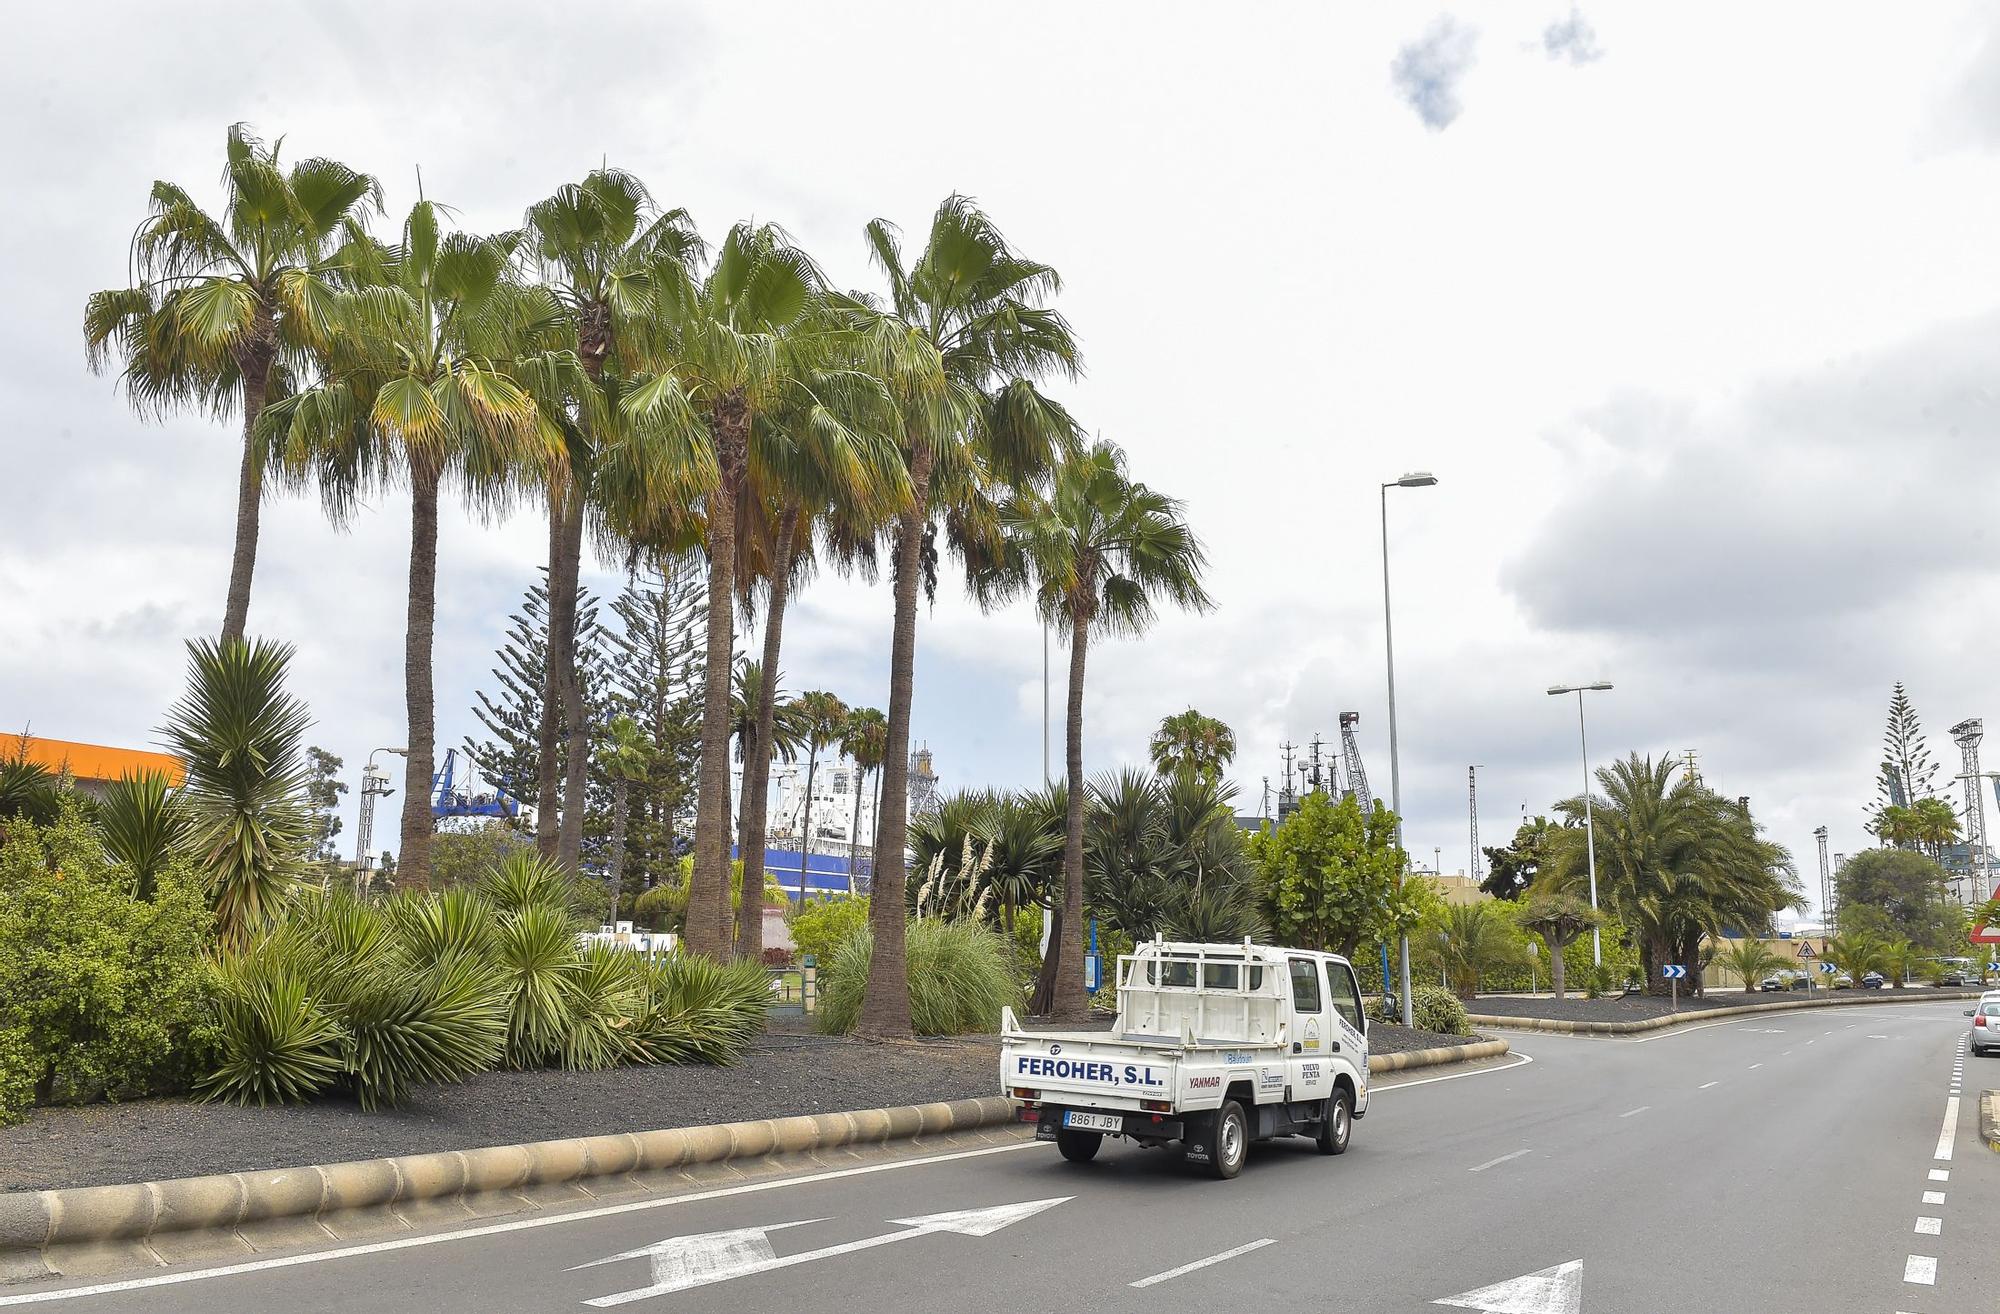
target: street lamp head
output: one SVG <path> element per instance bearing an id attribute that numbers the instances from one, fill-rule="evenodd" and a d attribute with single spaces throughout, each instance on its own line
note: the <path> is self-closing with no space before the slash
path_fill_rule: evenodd
<path id="1" fill-rule="evenodd" d="M 1587 690 L 1598 691 L 1607 691 L 1613 689 L 1613 684 L 1608 681 L 1598 681 L 1584 686 Z"/>
<path id="2" fill-rule="evenodd" d="M 1582 685 L 1553 685 L 1548 687 L 1546 691 L 1550 696 L 1578 693 L 1585 691 L 1605 691 L 1613 688 L 1612 682 L 1601 681 Z"/>
<path id="3" fill-rule="evenodd" d="M 1437 485 L 1439 479 L 1433 474 L 1426 471 L 1418 471 L 1405 474 L 1393 483 L 1397 487 L 1424 487 Z"/>

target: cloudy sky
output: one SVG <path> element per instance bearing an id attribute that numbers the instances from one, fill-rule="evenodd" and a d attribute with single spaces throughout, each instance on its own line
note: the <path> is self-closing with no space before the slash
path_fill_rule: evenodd
<path id="1" fill-rule="evenodd" d="M 1464 866 L 1467 764 L 1479 763 L 1485 841 L 1578 784 L 1574 707 L 1542 693 L 1551 681 L 1616 680 L 1591 706 L 1592 753 L 1696 751 L 1712 785 L 1745 796 L 1811 877 L 1814 825 L 1858 848 L 1890 682 L 1906 681 L 1944 759 L 1952 721 L 1990 714 L 1996 625 L 1994 372 L 2000 359 L 2000 23 L 1979 6 L 1497 4 L 1325 6 L 815 4 L 441 5 L 418 27 L 398 4 L 108 4 L 77 2 L 15 12 L 0 60 L 0 414 L 5 414 L 5 513 L 0 515 L 0 724 L 66 739 L 145 744 L 180 684 L 180 641 L 220 622 L 238 451 L 231 428 L 195 417 L 143 422 L 83 360 L 79 315 L 88 292 L 125 282 L 128 239 L 155 177 L 215 198 L 224 127 L 234 120 L 381 175 L 395 216 L 423 185 L 475 230 L 515 225 L 525 205 L 608 159 L 716 234 L 741 217 L 782 221 L 847 286 L 871 285 L 860 229 L 878 215 L 917 233 L 947 192 L 974 194 L 1022 250 L 1061 269 L 1089 371 L 1067 398 L 1089 427 L 1128 448 L 1136 474 L 1183 499 L 1211 554 L 1216 610 L 1101 649 L 1091 663 L 1085 755 L 1092 769 L 1142 758 L 1150 726 L 1190 702 L 1237 728 L 1235 777 L 1253 808 L 1284 740 L 1334 734 L 1340 709 L 1360 710 L 1371 779 L 1388 787 L 1377 485 L 1412 468 L 1442 481 L 1389 499 L 1405 797 L 1412 850 Z M 304 499 L 268 504 L 251 629 L 300 644 L 297 684 L 319 722 L 312 738 L 349 760 L 403 739 L 400 665 L 407 503 L 386 495 L 339 533 Z M 949 786 L 1033 783 L 1041 774 L 1041 642 L 1026 611 L 984 616 L 949 589 L 922 621 L 915 724 Z M 546 545 L 538 516 L 488 523 L 451 515 L 443 530 L 438 658 L 441 744 L 462 740 L 495 643 Z M 837 578 L 813 585 L 788 628 L 787 684 L 885 702 L 889 594 Z"/>

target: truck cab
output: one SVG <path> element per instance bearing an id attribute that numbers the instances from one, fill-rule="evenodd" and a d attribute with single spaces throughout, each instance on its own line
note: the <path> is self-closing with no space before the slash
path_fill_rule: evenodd
<path id="1" fill-rule="evenodd" d="M 1356 977 L 1345 958 L 1324 952 L 1263 945 L 1168 942 L 1158 938 L 1117 961 L 1118 1016 L 1109 1031 L 1031 1032 L 1021 1027 L 1010 1009 L 1003 1014 L 1001 1089 L 1073 1163 L 1093 1159 L 1105 1136 L 1121 1136 L 1150 1149 L 1178 1143 L 1186 1160 L 1227 1179 L 1241 1171 L 1249 1142 L 1287 1135 L 1310 1136 L 1324 1154 L 1341 1154 L 1368 1101 L 1367 1027 Z"/>

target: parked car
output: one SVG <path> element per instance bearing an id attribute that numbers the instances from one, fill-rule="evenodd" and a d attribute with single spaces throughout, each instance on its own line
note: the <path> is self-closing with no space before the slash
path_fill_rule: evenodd
<path id="1" fill-rule="evenodd" d="M 1875 971 L 1868 971 L 1862 978 L 1860 984 L 1863 989 L 1881 989 L 1885 987 L 1886 981 L 1882 973 Z"/>
<path id="2" fill-rule="evenodd" d="M 1767 992 L 1775 992 L 1804 990 L 1808 988 L 1808 978 L 1805 973 L 1789 969 L 1783 969 L 1761 980 L 1758 989 Z"/>
<path id="3" fill-rule="evenodd" d="M 1931 983 L 1939 988 L 1958 987 L 1962 988 L 1967 982 L 1965 975 L 1960 971 L 1953 969 L 1942 972 Z"/>
<path id="4" fill-rule="evenodd" d="M 1832 974 L 1829 983 L 1831 989 L 1851 989 L 1855 987 L 1855 981 L 1849 973 L 1843 970 Z"/>
<path id="5" fill-rule="evenodd" d="M 1758 985 L 1758 989 L 1763 992 L 1781 992 L 1790 988 L 1788 982 L 1777 975 L 1773 975 L 1763 978 Z"/>

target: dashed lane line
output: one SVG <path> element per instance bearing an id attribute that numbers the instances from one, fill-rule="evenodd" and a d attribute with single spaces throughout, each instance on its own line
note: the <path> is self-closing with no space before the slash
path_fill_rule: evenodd
<path id="1" fill-rule="evenodd" d="M 1947 1099 L 1945 1113 L 1939 1138 L 1934 1153 L 1934 1159 L 1941 1161 L 1950 1161 L 1953 1156 L 1953 1144 L 1959 1112 L 1960 1098 L 1954 1095 Z"/>
<path id="2" fill-rule="evenodd" d="M 1522 1149 L 1490 1160 L 1467 1170 L 1471 1172 L 1480 1172 L 1526 1155 L 1532 1152 L 1531 1147 Z"/>
<path id="3" fill-rule="evenodd" d="M 1127 1285 L 1133 1288 L 1146 1288 L 1254 1251 L 1275 1243 L 1276 1238 L 1263 1238 L 1202 1259 L 1197 1260 L 1157 1274 L 1134 1281 Z"/>
<path id="4" fill-rule="evenodd" d="M 1922 1197 L 1922 1203 L 1929 1205 L 1943 1205 L 1946 1201 L 1946 1193 L 1942 1191 L 1924 1191 Z"/>
<path id="5" fill-rule="evenodd" d="M 1945 1182 L 1949 1181 L 1950 1174 L 1949 1170 L 1933 1168 L 1928 1173 L 1929 1180 L 1941 1182 Z"/>
<path id="6" fill-rule="evenodd" d="M 1651 1106 L 1640 1106 L 1619 1115 L 1620 1118 L 1628 1118 L 1649 1110 Z"/>
<path id="7" fill-rule="evenodd" d="M 1720 1084 L 1718 1081 L 1710 1081 L 1697 1088 L 1701 1090 L 1706 1090 Z"/>
<path id="8" fill-rule="evenodd" d="M 1941 1218 L 1929 1216 L 1919 1216 L 1916 1220 L 1914 1230 L 1915 1234 L 1936 1236 L 1941 1234 Z"/>
<path id="9" fill-rule="evenodd" d="M 1936 1282 L 1937 1258 L 1930 1256 L 1912 1255 L 1907 1256 L 1904 1279 L 1906 1283 L 1934 1286 Z"/>

